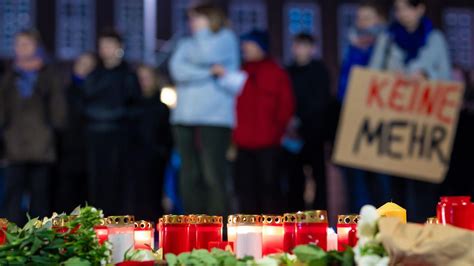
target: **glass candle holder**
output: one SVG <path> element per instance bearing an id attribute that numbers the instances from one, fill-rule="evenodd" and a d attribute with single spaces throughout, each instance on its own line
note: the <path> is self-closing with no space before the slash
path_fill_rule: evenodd
<path id="1" fill-rule="evenodd" d="M 126 252 L 134 247 L 134 231 L 135 227 L 134 223 L 135 221 L 134 216 L 127 215 L 125 216 L 110 216 L 106 218 L 106 223 L 108 230 L 108 239 L 112 247 L 112 263 L 116 264 L 124 261 L 124 256 Z"/>
<path id="2" fill-rule="evenodd" d="M 7 229 L 8 225 L 8 220 L 3 218 L 0 218 L 0 245 L 4 245 L 6 242 L 6 235 L 5 233 Z"/>
<path id="3" fill-rule="evenodd" d="M 296 224 L 295 245 L 298 246 L 299 245 L 314 244 L 320 247 L 326 251 L 327 249 L 327 230 L 328 226 L 327 211 L 323 210 L 316 210 L 312 211 L 300 212 L 296 214 Z"/>
<path id="4" fill-rule="evenodd" d="M 196 217 L 195 226 L 195 245 L 196 249 L 209 249 L 209 242 L 222 242 L 223 218 L 222 216 L 216 216 L 200 215 Z"/>
<path id="5" fill-rule="evenodd" d="M 227 242 L 230 242 L 235 243 L 236 241 L 237 229 L 236 224 L 237 218 L 235 218 L 239 215 L 230 215 L 228 216 L 227 229 Z"/>
<path id="6" fill-rule="evenodd" d="M 357 224 L 360 218 L 359 215 L 338 215 L 337 232 L 337 236 L 338 242 L 337 246 L 339 251 L 346 251 L 347 246 L 354 247 L 357 243 L 358 240 L 357 235 Z"/>
<path id="7" fill-rule="evenodd" d="M 444 197 L 440 197 L 440 202 L 438 202 L 437 207 L 437 215 L 438 221 L 439 223 L 444 225 L 449 224 L 453 225 L 453 206 L 462 204 L 466 205 L 467 204 L 471 201 L 471 197 L 469 196 L 442 196 Z"/>
<path id="8" fill-rule="evenodd" d="M 235 253 L 238 258 L 243 258 L 247 256 L 251 256 L 255 259 L 259 259 L 262 258 L 262 219 L 263 219 L 261 215 L 236 215 L 236 232 Z"/>
<path id="9" fill-rule="evenodd" d="M 296 219 L 296 213 L 285 213 L 283 216 L 283 227 L 284 231 L 283 242 L 283 251 L 289 253 L 291 253 L 295 246 L 295 241 Z"/>
<path id="10" fill-rule="evenodd" d="M 197 218 L 199 215 L 192 214 L 187 216 L 188 220 L 188 240 L 189 250 L 193 250 L 196 249 L 196 224 Z"/>
<path id="11" fill-rule="evenodd" d="M 171 253 L 177 255 L 181 254 L 181 253 L 190 251 L 189 244 L 189 228 L 188 217 L 184 215 L 163 215 L 162 240 L 163 254 Z"/>
<path id="12" fill-rule="evenodd" d="M 283 216 L 273 215 L 262 215 L 263 219 L 262 242 L 262 250 L 263 256 L 271 254 L 279 253 L 283 252 L 283 241 L 284 235 L 283 220 Z"/>
<path id="13" fill-rule="evenodd" d="M 438 219 L 437 217 L 430 217 L 428 218 L 427 219 L 427 220 L 425 224 L 439 224 Z"/>
<path id="14" fill-rule="evenodd" d="M 71 215 L 69 216 L 62 216 L 53 218 L 52 223 L 52 229 L 61 234 L 67 233 L 69 230 L 68 226 L 67 225 L 69 222 L 78 217 L 75 215 Z M 78 230 L 79 224 L 77 227 L 72 229 L 71 232 L 72 233 L 76 232 Z"/>
<path id="15" fill-rule="evenodd" d="M 134 245 L 135 249 L 152 250 L 154 249 L 154 232 L 153 225 L 152 223 L 147 221 L 141 220 L 142 221 L 135 222 L 134 241 Z"/>
<path id="16" fill-rule="evenodd" d="M 470 203 L 465 203 L 461 204 L 453 205 L 453 225 L 462 228 L 470 230 L 474 230 L 474 203 L 468 202 Z"/>

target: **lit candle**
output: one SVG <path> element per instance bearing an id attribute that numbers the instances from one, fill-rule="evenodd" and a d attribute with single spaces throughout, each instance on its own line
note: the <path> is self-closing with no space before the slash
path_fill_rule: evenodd
<path id="1" fill-rule="evenodd" d="M 108 241 L 108 230 L 107 226 L 103 225 L 96 225 L 98 226 L 94 226 L 94 230 L 96 234 L 99 244 L 101 244 L 101 246 L 104 242 Z"/>
<path id="2" fill-rule="evenodd" d="M 439 224 L 438 219 L 437 217 L 430 217 L 428 218 L 427 219 L 427 220 L 425 224 Z"/>
<path id="3" fill-rule="evenodd" d="M 194 250 L 196 247 L 196 224 L 197 216 L 199 215 L 189 215 L 187 216 L 188 222 L 188 243 L 189 247 L 188 247 L 190 251 Z"/>
<path id="4" fill-rule="evenodd" d="M 227 230 L 227 241 L 230 242 L 235 243 L 236 241 L 236 236 L 237 232 L 236 223 L 237 215 L 231 215 L 228 217 Z"/>
<path id="5" fill-rule="evenodd" d="M 55 217 L 52 221 L 52 229 L 61 234 L 67 233 L 69 230 L 68 226 L 67 224 L 74 219 L 78 217 L 75 215 L 70 215 L 68 216 L 61 216 Z M 79 226 L 79 224 L 77 227 L 70 231 L 72 233 L 76 232 Z"/>
<path id="6" fill-rule="evenodd" d="M 247 256 L 251 256 L 255 259 L 259 259 L 262 258 L 262 215 L 237 215 L 236 220 L 236 225 L 237 229 L 236 236 L 235 253 L 238 258 L 243 258 Z"/>
<path id="7" fill-rule="evenodd" d="M 223 220 L 222 216 L 216 216 L 200 215 L 196 217 L 196 224 L 195 222 L 196 230 L 195 238 L 196 240 L 196 249 L 209 249 L 209 242 L 222 242 L 222 234 L 223 226 L 222 222 Z"/>
<path id="8" fill-rule="evenodd" d="M 134 222 L 134 216 L 111 216 L 106 219 L 108 230 L 108 239 L 112 247 L 112 263 L 116 264 L 124 261 L 124 256 L 126 252 L 134 247 L 134 231 L 135 227 Z"/>
<path id="9" fill-rule="evenodd" d="M 8 224 L 8 220 L 3 218 L 0 218 L 0 245 L 1 245 L 5 244 L 6 240 L 6 235 L 5 233 L 7 229 Z"/>
<path id="10" fill-rule="evenodd" d="M 442 196 L 444 197 L 440 197 L 440 201 L 437 205 L 437 215 L 438 221 L 439 223 L 444 225 L 449 224 L 453 225 L 453 207 L 457 205 L 464 205 L 468 204 L 471 200 L 471 196 Z"/>
<path id="11" fill-rule="evenodd" d="M 160 249 L 163 248 L 163 218 L 159 218 L 157 225 L 158 237 L 158 246 Z"/>
<path id="12" fill-rule="evenodd" d="M 151 222 L 145 221 L 141 221 L 135 222 L 134 240 L 135 244 L 134 245 L 135 249 L 151 250 L 154 249 L 154 231 L 153 226 Z"/>
<path id="13" fill-rule="evenodd" d="M 334 230 L 333 228 L 327 228 L 327 251 L 331 251 L 339 249 L 338 248 L 338 236 Z"/>
<path id="14" fill-rule="evenodd" d="M 296 220 L 296 213 L 285 213 L 283 217 L 284 221 L 283 222 L 284 233 L 283 242 L 283 251 L 289 253 L 294 249 L 295 245 L 295 240 Z"/>
<path id="15" fill-rule="evenodd" d="M 357 224 L 359 219 L 359 215 L 339 215 L 338 218 L 337 230 L 338 246 L 338 251 L 345 251 L 347 246 L 354 247 L 357 243 L 358 239 L 357 238 Z"/>
<path id="16" fill-rule="evenodd" d="M 283 238 L 284 236 L 283 219 L 281 216 L 271 215 L 263 215 L 263 220 L 262 243 L 262 248 L 263 246 L 262 252 L 264 256 L 266 255 L 283 252 Z"/>
<path id="17" fill-rule="evenodd" d="M 400 206 L 392 202 L 388 202 L 382 206 L 377 210 L 380 216 L 385 217 L 394 217 L 400 219 L 401 223 L 406 223 L 407 221 L 407 217 L 406 210 Z"/>
<path id="18" fill-rule="evenodd" d="M 163 218 L 163 226 L 162 230 L 163 238 L 162 236 L 163 245 L 162 243 L 163 250 L 163 254 L 172 253 L 178 255 L 184 252 L 190 251 L 189 246 L 189 228 L 188 217 L 183 215 L 164 215 Z"/>
<path id="19" fill-rule="evenodd" d="M 312 211 L 300 212 L 296 214 L 296 226 L 295 245 L 298 246 L 299 245 L 314 244 L 320 247 L 324 250 L 327 250 L 327 227 L 328 229 L 327 211 L 321 210 Z"/>

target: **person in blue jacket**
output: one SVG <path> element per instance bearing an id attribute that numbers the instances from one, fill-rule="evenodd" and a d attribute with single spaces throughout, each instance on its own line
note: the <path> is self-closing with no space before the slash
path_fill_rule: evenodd
<path id="1" fill-rule="evenodd" d="M 342 105 L 349 85 L 350 73 L 353 67 L 358 66 L 367 66 L 373 53 L 378 36 L 383 33 L 385 29 L 387 13 L 383 2 L 375 0 L 366 0 L 359 3 L 356 16 L 355 27 L 349 31 L 349 44 L 346 51 L 341 70 L 338 87 L 337 100 Z M 389 200 L 391 191 L 390 184 L 390 177 L 386 175 L 370 172 L 360 169 L 350 168 L 341 168 L 347 184 L 349 208 L 350 212 L 354 213 L 358 213 L 361 207 L 366 204 L 380 205 Z"/>
<path id="2" fill-rule="evenodd" d="M 190 28 L 192 35 L 181 40 L 171 58 L 169 65 L 170 74 L 176 85 L 178 98 L 176 107 L 171 113 L 171 122 L 174 128 L 174 136 L 179 154 L 182 160 L 182 166 L 180 174 L 180 191 L 183 201 L 185 212 L 192 213 L 224 214 L 228 207 L 226 188 L 227 165 L 226 152 L 230 144 L 231 132 L 235 122 L 235 100 L 239 90 L 239 86 L 224 86 L 222 78 L 226 72 L 235 72 L 240 68 L 238 38 L 227 26 L 227 21 L 222 10 L 210 3 L 193 7 L 188 11 Z"/>

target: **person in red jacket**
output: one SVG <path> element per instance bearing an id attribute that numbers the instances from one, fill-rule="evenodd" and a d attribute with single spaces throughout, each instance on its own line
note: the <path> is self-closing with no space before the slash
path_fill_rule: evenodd
<path id="1" fill-rule="evenodd" d="M 278 158 L 281 139 L 294 112 L 294 99 L 289 77 L 285 70 L 272 59 L 268 51 L 268 35 L 264 32 L 255 30 L 242 37 L 243 69 L 247 76 L 244 86 L 236 104 L 237 122 L 233 134 L 233 138 L 238 150 L 235 166 L 235 185 L 240 211 L 246 213 L 278 213 L 282 211 L 280 199 L 282 199 L 278 170 Z"/>

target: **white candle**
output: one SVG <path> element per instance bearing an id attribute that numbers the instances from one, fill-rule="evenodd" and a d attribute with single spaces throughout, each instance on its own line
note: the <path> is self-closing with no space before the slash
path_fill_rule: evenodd
<path id="1" fill-rule="evenodd" d="M 134 245 L 134 227 L 129 227 L 115 228 L 111 227 L 113 228 L 109 228 L 109 241 L 112 246 L 112 263 L 114 264 L 119 263 L 124 261 L 124 255 L 129 249 L 133 249 Z"/>
<path id="2" fill-rule="evenodd" d="M 327 251 L 336 250 L 337 250 L 337 235 L 333 228 L 328 228 L 327 231 Z"/>
<path id="3" fill-rule="evenodd" d="M 259 259 L 262 258 L 262 231 L 258 232 L 253 230 L 249 230 L 248 232 L 237 233 L 236 243 L 235 248 L 235 253 L 238 258 L 243 258 L 247 256 L 251 256 L 255 259 Z M 238 231 L 240 231 L 240 227 L 239 229 Z"/>

